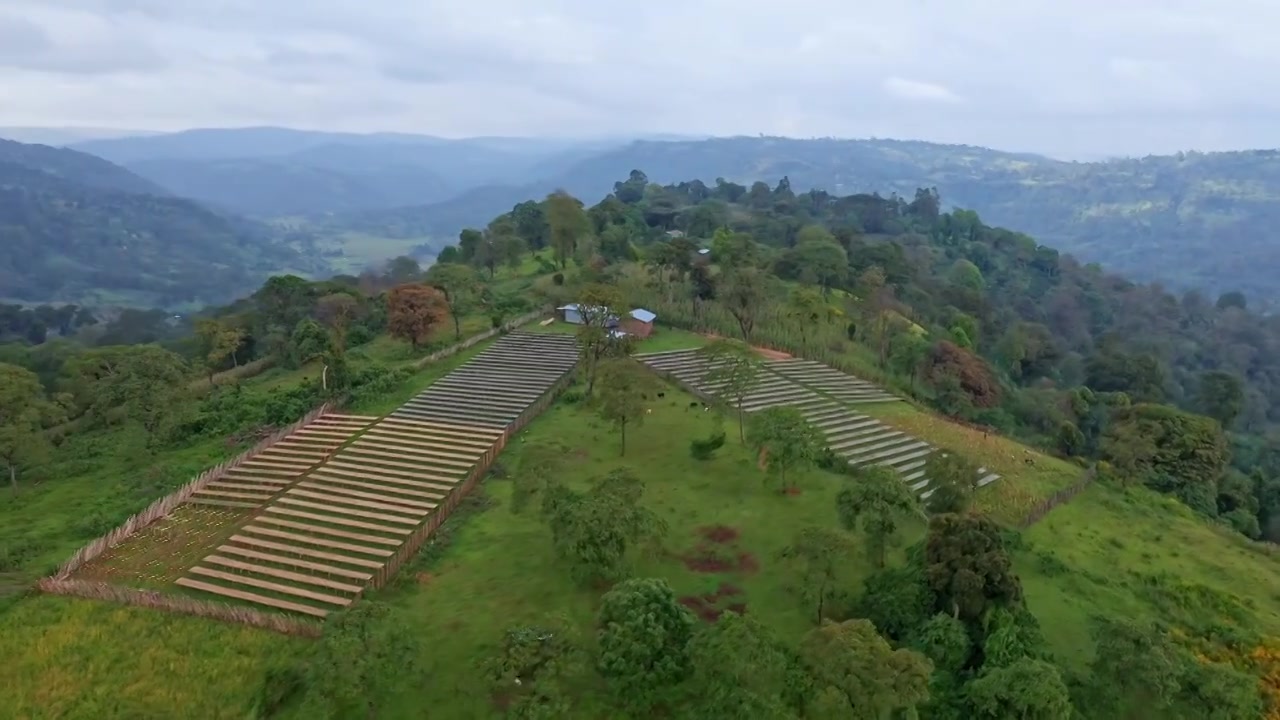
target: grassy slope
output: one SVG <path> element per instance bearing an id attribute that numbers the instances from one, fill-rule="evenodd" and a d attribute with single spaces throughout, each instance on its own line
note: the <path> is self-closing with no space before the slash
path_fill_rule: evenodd
<path id="1" fill-rule="evenodd" d="M 1244 614 L 1234 624 L 1273 634 L 1280 633 L 1280 580 L 1275 559 L 1201 522 L 1176 503 L 1141 490 L 1127 491 L 1098 485 L 1029 530 L 1015 560 L 1031 603 L 1057 656 L 1078 669 L 1091 654 L 1087 620 L 1094 613 L 1160 618 L 1186 627 L 1212 615 Z M 671 387 L 642 426 L 630 430 L 628 457 L 618 458 L 616 433 L 580 406 L 558 405 L 530 426 L 523 439 L 557 438 L 572 448 L 564 478 L 574 485 L 625 464 L 648 483 L 646 502 L 670 523 L 665 555 L 638 558 L 634 573 L 666 577 L 681 595 L 710 594 L 724 581 L 742 588 L 742 595 L 731 598 L 791 639 L 808 627 L 809 617 L 787 591 L 775 555 L 800 525 L 834 523 L 833 499 L 839 479 L 814 470 L 801 479 L 802 495 L 788 498 L 762 487 L 752 456 L 731 439 L 715 460 L 703 464 L 688 457 L 688 439 L 711 432 L 715 416 L 688 410 L 687 397 Z M 247 704 L 262 669 L 303 652 L 304 644 L 274 635 L 203 621 L 58 598 L 28 598 L 0 617 L 0 649 L 16 661 L 0 664 L 0 687 L 18 689 L 0 696 L 0 715 L 110 718 L 165 715 L 160 709 L 207 717 L 236 717 Z M 513 516 L 508 505 L 512 483 L 493 478 L 485 484 L 494 507 L 447 523 L 443 541 L 380 595 L 397 609 L 392 621 L 421 640 L 423 677 L 407 678 L 386 717 L 419 717 L 426 706 L 439 718 L 482 718 L 493 709 L 486 686 L 475 670 L 507 627 L 560 613 L 587 630 L 599 595 L 573 585 L 551 554 L 548 533 L 533 513 Z M 903 404 L 866 408 L 883 420 L 920 433 L 943 446 L 961 447 L 1008 477 L 980 494 L 978 504 L 1012 520 L 1023 505 L 1075 480 L 1080 469 L 1036 454 L 1034 467 L 1022 463 L 1023 447 L 995 437 L 982 444 L 970 431 Z M 757 572 L 708 574 L 690 571 L 680 558 L 699 544 L 697 529 L 721 523 L 742 532 L 736 551 L 750 553 L 760 566 Z M 696 336 L 665 329 L 643 345 L 642 350 L 670 349 L 701 342 Z M 74 518 L 51 499 L 27 516 L 51 526 Z M 402 389 L 404 398 L 442 373 L 444 365 L 425 370 Z M 514 441 L 498 464 L 517 469 L 521 443 Z M 868 570 L 860 553 L 847 566 L 851 584 Z M 589 688 L 581 717 L 604 716 Z M 919 539 L 923 529 L 916 524 L 903 532 L 903 543 Z M 88 672 L 60 673 L 84 662 Z M 1176 573 L 1177 581 L 1156 576 L 1161 570 Z"/>

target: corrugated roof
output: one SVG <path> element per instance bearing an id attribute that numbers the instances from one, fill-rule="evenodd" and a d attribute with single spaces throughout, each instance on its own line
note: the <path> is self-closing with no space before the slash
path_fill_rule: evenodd
<path id="1" fill-rule="evenodd" d="M 656 318 L 656 314 L 645 309 L 633 309 L 630 314 L 633 318 L 643 322 L 651 322 Z"/>

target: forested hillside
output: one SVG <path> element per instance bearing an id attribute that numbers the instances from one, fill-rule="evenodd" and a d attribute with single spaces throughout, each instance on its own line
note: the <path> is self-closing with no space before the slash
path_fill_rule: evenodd
<path id="1" fill-rule="evenodd" d="M 319 259 L 290 247 L 278 233 L 255 223 L 213 212 L 192 201 L 162 194 L 155 186 L 110 163 L 80 152 L 5 142 L 0 149 L 0 298 L 29 302 L 58 301 L 97 305 L 118 303 L 169 306 L 191 303 L 224 302 L 259 284 L 267 275 L 284 270 L 315 272 L 326 268 Z"/>
<path id="2" fill-rule="evenodd" d="M 347 223 L 369 231 L 409 227 L 414 234 L 450 234 L 466 224 L 481 223 L 510 205 L 561 188 L 592 203 L 608 193 L 612 180 L 643 167 L 655 182 L 674 183 L 696 178 L 711 186 L 717 178 L 749 185 L 762 178 L 788 176 L 796 190 L 820 189 L 836 194 L 874 192 L 911 197 L 917 187 L 936 187 L 947 206 L 976 210 L 986 222 L 1027 233 L 1048 245 L 1138 280 L 1157 281 L 1178 289 L 1198 288 L 1207 292 L 1244 291 L 1251 299 L 1271 301 L 1280 295 L 1280 287 L 1267 269 L 1280 261 L 1271 235 L 1280 198 L 1280 154 L 1270 151 L 1204 153 L 1087 163 L 1063 162 L 1035 155 L 913 141 L 761 138 L 723 138 L 700 141 L 640 142 L 594 156 L 532 184 L 478 189 L 441 204 L 354 217 Z"/>
<path id="3" fill-rule="evenodd" d="M 984 225 L 972 211 L 942 212 L 937 194 L 919 189 L 910 200 L 869 195 L 837 196 L 821 191 L 795 192 L 786 177 L 775 186 L 692 182 L 660 187 L 637 170 L 604 201 L 585 212 L 590 240 L 578 245 L 545 225 L 564 203 L 555 194 L 542 204 L 524 203 L 492 223 L 487 235 L 464 231 L 460 256 L 474 255 L 482 238 L 514 232 L 550 247 L 566 261 L 610 263 L 629 259 L 638 243 L 657 238 L 641 255 L 660 271 L 666 290 L 629 288 L 668 321 L 767 342 L 822 360 L 852 339 L 870 350 L 869 361 L 856 369 L 885 376 L 948 414 L 1007 432 L 1068 455 L 1101 458 L 1172 493 L 1209 517 L 1220 517 L 1247 535 L 1280 539 L 1280 436 L 1270 435 L 1280 413 L 1280 319 L 1253 314 L 1237 292 L 1210 299 L 1195 291 L 1179 296 L 1083 265 L 1024 234 Z M 1205 466 L 1182 467 L 1169 457 L 1171 437 L 1193 432 Z M 709 248 L 714 274 L 695 262 L 698 246 Z M 1171 436 L 1142 437 L 1155 427 Z M 817 294 L 794 283 L 817 284 Z M 1224 428 L 1236 441 L 1233 455 Z"/>
<path id="4" fill-rule="evenodd" d="M 1 684 L 0 714 L 211 717 L 420 716 L 424 706 L 443 717 L 850 717 L 1200 720 L 1273 717 L 1280 706 L 1280 585 L 1273 544 L 1279 499 L 1267 352 L 1274 328 L 1236 296 L 1179 298 L 1083 266 L 1022 234 L 983 225 L 972 212 L 944 213 L 929 190 L 904 199 L 794 191 L 788 183 L 655 185 L 637 170 L 594 207 L 563 193 L 521 204 L 460 236 L 425 273 L 406 258 L 375 272 L 318 282 L 277 275 L 251 296 L 203 315 L 171 337 L 130 336 L 159 318 L 119 317 L 94 326 L 65 307 L 8 314 L 14 336 L 41 323 L 67 324 L 71 340 L 0 346 L 0 455 L 16 488 L 0 499 L 0 611 Z M 581 352 L 578 382 L 518 436 L 397 579 L 331 616 L 318 639 L 288 638 L 157 610 L 20 592 L 24 583 L 180 482 L 329 399 L 354 416 L 382 417 L 484 348 L 483 343 L 441 362 L 424 355 L 535 307 L 566 303 L 655 310 L 658 329 L 647 339 L 613 337 L 597 312 L 583 325 L 532 325 L 532 332 L 576 334 Z M 877 423 L 943 449 L 924 462 L 937 491 L 921 502 L 893 472 L 840 460 L 795 408 L 720 413 L 731 389 L 696 398 L 649 372 L 632 354 L 681 350 L 722 363 L 727 387 L 765 366 L 752 344 L 822 362 L 910 399 L 857 406 L 856 424 Z M 142 544 L 152 554 L 120 555 L 83 572 L 166 596 L 212 541 L 175 523 Z M 976 488 L 977 465 L 999 473 L 999 481 Z M 22 651 L 49 637 L 74 639 L 35 653 Z M 401 469 L 401 489 L 420 478 Z M 123 344 L 91 346 L 105 335 Z"/>

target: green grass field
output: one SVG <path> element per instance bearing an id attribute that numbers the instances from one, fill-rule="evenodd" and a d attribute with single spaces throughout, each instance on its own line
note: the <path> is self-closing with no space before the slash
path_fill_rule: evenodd
<path id="1" fill-rule="evenodd" d="M 633 575 L 665 577 L 685 601 L 704 613 L 734 607 L 756 616 L 791 642 L 812 625 L 811 612 L 790 593 L 778 553 L 804 524 L 835 525 L 834 497 L 843 479 L 814 469 L 797 477 L 801 493 L 790 497 L 765 484 L 752 454 L 738 443 L 735 422 L 689 408 L 690 396 L 669 385 L 639 427 L 629 427 L 627 456 L 619 457 L 618 433 L 583 405 L 558 403 L 511 442 L 471 507 L 449 521 L 424 553 L 375 598 L 392 605 L 394 627 L 419 641 L 419 669 L 405 673 L 382 718 L 497 718 L 496 705 L 476 666 L 492 654 L 506 629 L 560 615 L 591 637 L 591 624 L 601 592 L 575 585 L 552 553 L 549 531 L 532 508 L 519 516 L 510 510 L 511 474 L 518 472 L 521 448 L 544 439 L 567 444 L 563 480 L 578 487 L 619 466 L 633 469 L 646 483 L 645 503 L 670 526 L 661 551 L 634 557 Z M 1077 670 L 1091 657 L 1090 618 L 1096 614 L 1164 620 L 1192 634 L 1231 631 L 1280 635 L 1280 577 L 1276 557 L 1198 519 L 1176 502 L 1143 490 L 1097 484 L 1026 532 L 1014 558 L 1030 604 L 1056 656 Z M 247 628 L 88 601 L 36 596 L 0 604 L 0 688 L 0 718 L 244 718 L 264 669 L 302 657 L 309 643 Z M 213 442 L 165 455 L 140 474 L 125 461 L 77 475 L 74 459 L 54 465 L 59 478 L 0 505 L 0 550 L 19 556 L 24 573 L 47 569 L 79 545 L 97 505 L 126 492 L 139 501 L 161 495 L 161 474 L 181 482 L 227 451 Z M 861 410 L 945 447 L 962 451 L 1006 477 L 979 493 L 975 504 L 1007 523 L 1016 522 L 1030 505 L 1079 479 L 1082 468 L 955 424 L 905 403 L 861 406 Z M 386 412 L 486 346 L 482 344 L 413 375 L 398 389 L 355 410 L 372 415 Z M 689 456 L 688 443 L 722 425 L 730 439 L 711 462 Z M 707 341 L 698 335 L 662 328 L 639 349 L 647 351 L 696 346 Z M 594 687 L 585 687 L 573 718 L 609 717 Z M 855 593 L 870 566 L 861 548 L 849 557 L 844 580 Z M 900 563 L 903 547 L 922 538 L 923 525 L 912 522 L 901 532 L 890 561 Z M 369 346 L 370 354 L 387 358 L 399 348 L 380 339 Z M 87 433 L 71 442 L 102 443 L 112 439 Z M 557 323 L 539 331 L 566 332 L 573 328 Z M 729 569 L 705 572 L 712 559 Z"/>

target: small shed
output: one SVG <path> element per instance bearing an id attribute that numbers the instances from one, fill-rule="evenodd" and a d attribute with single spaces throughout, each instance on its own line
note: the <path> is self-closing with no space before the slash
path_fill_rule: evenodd
<path id="1" fill-rule="evenodd" d="M 627 319 L 624 320 L 622 327 L 630 334 L 642 339 L 648 337 L 653 331 L 653 323 L 656 318 L 656 314 L 646 309 L 638 308 L 631 311 Z"/>
<path id="2" fill-rule="evenodd" d="M 574 302 L 557 308 L 565 322 L 570 324 L 581 325 L 587 324 L 583 312 L 584 308 Z M 617 327 L 619 323 L 615 314 L 605 308 L 598 308 L 586 307 L 587 314 L 591 314 L 596 311 L 608 312 L 608 316 L 605 322 L 605 327 Z"/>

